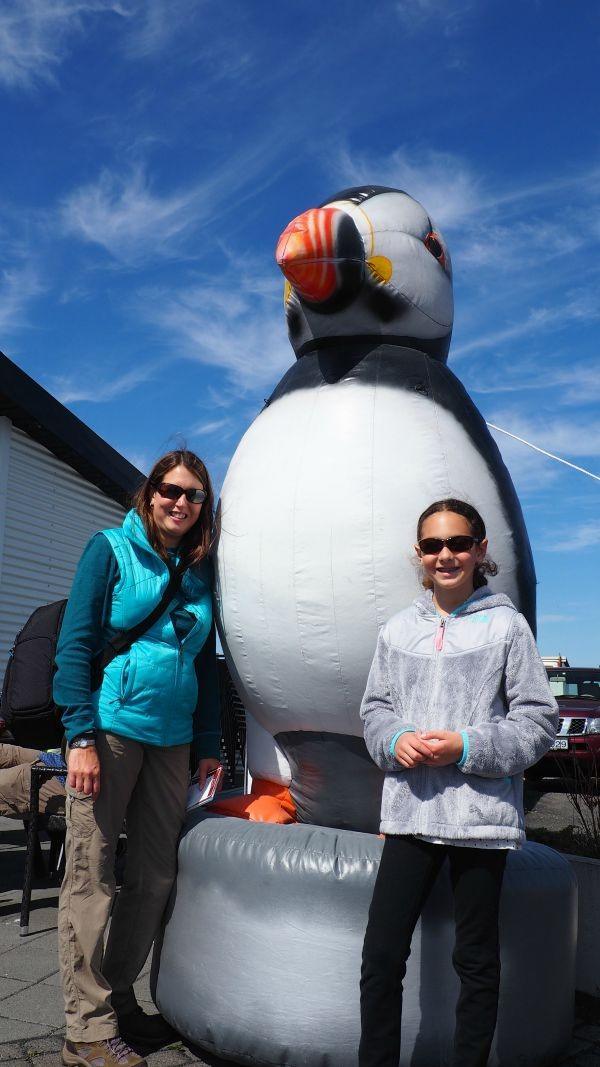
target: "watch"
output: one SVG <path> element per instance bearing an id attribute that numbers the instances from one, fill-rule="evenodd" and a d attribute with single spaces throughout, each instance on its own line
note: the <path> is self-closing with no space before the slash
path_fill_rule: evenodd
<path id="1" fill-rule="evenodd" d="M 78 748 L 95 747 L 96 743 L 95 736 L 89 735 L 82 735 L 73 739 L 69 744 L 69 749 Z"/>

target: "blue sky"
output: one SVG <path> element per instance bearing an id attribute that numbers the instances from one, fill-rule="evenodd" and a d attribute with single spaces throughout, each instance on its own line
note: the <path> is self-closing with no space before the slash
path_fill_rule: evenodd
<path id="1" fill-rule="evenodd" d="M 594 3 L 541 0 L 383 0 L 378 3 L 246 0 L 224 4 L 191 0 L 5 0 L 0 10 L 0 130 L 3 153 L 0 199 L 0 348 L 142 469 L 181 435 L 207 460 L 218 487 L 241 434 L 292 360 L 282 309 L 282 280 L 272 258 L 277 237 L 292 217 L 347 185 L 371 182 L 402 187 L 424 203 L 449 242 L 454 266 L 456 314 L 449 362 L 489 421 L 600 474 L 600 213 L 597 59 L 600 42 L 600 8 Z M 539 581 L 539 644 L 543 653 L 565 652 L 575 664 L 598 665 L 599 484 L 497 434 L 525 510 Z"/>

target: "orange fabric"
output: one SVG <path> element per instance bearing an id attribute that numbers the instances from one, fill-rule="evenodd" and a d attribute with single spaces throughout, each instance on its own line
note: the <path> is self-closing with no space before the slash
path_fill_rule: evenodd
<path id="1" fill-rule="evenodd" d="M 295 823 L 296 819 L 295 807 L 288 789 L 278 784 L 266 780 L 254 779 L 251 793 L 231 798 L 218 799 L 206 808 L 214 814 L 228 815 L 252 821 L 283 824 Z"/>

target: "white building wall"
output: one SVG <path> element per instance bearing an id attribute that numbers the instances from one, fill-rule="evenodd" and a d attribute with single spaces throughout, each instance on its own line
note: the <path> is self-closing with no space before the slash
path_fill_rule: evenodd
<path id="1" fill-rule="evenodd" d="M 16 634 L 36 607 L 68 596 L 73 576 L 84 545 L 92 534 L 100 529 L 121 525 L 125 512 L 123 508 L 29 436 L 15 427 L 6 417 L 0 417 L 0 680 L 3 676 L 9 652 Z"/>

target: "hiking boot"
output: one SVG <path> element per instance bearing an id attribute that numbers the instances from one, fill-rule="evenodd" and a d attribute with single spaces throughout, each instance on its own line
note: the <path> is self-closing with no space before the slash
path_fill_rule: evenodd
<path id="1" fill-rule="evenodd" d="M 180 1036 L 160 1014 L 146 1014 L 140 1006 L 136 1005 L 133 1011 L 122 1014 L 117 1011 L 117 1019 L 120 1035 L 133 1046 L 151 1049 L 156 1049 L 180 1040 Z"/>
<path id="2" fill-rule="evenodd" d="M 74 1042 L 67 1039 L 63 1045 L 62 1056 L 62 1061 L 65 1067 L 147 1067 L 146 1061 L 130 1048 L 119 1036 L 93 1042 Z"/>

